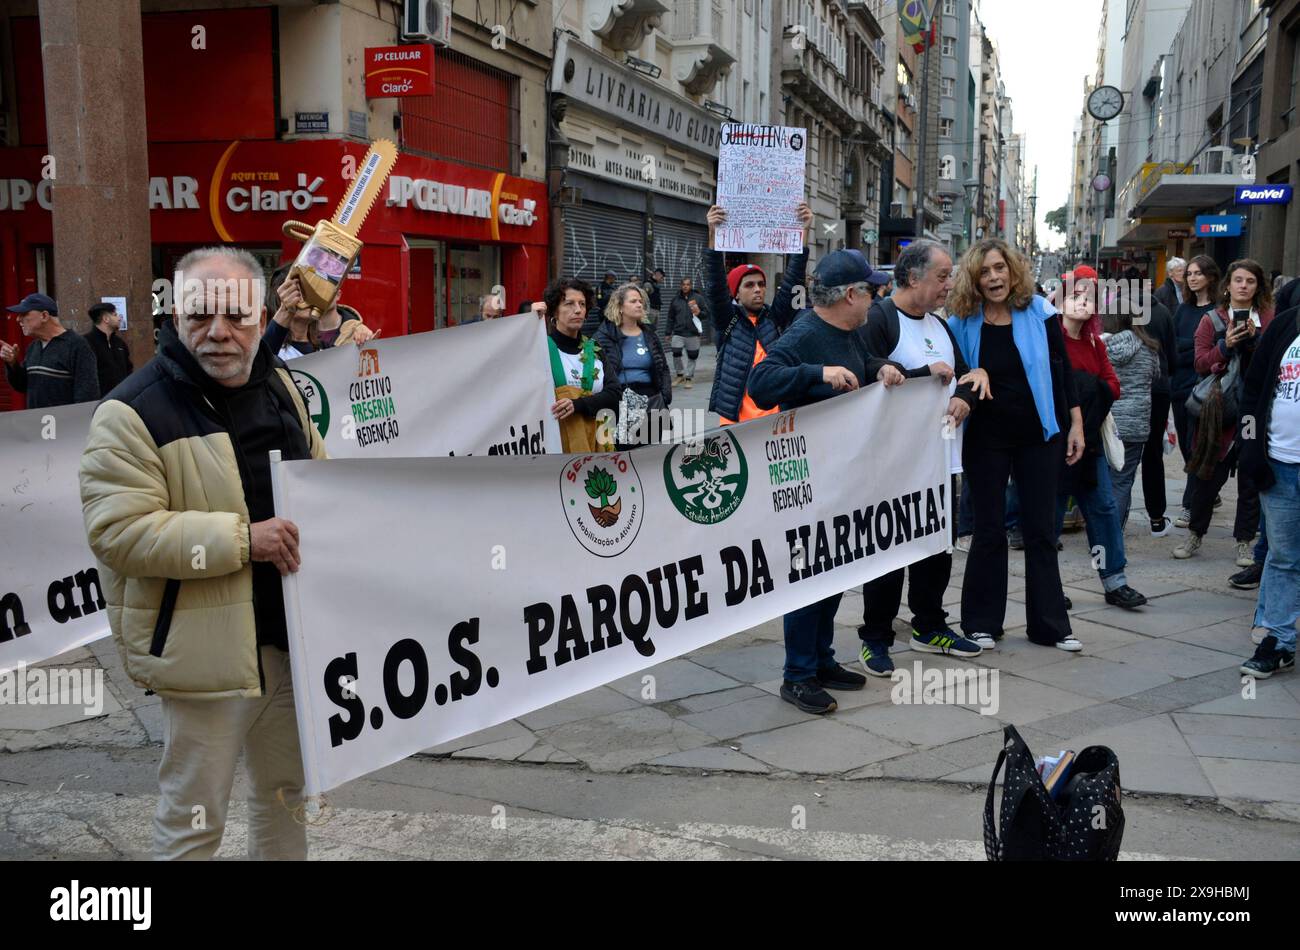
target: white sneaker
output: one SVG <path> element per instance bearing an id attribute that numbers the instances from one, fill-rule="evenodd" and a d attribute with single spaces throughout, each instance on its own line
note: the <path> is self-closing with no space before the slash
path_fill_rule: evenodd
<path id="1" fill-rule="evenodd" d="M 1182 508 L 1179 515 L 1173 522 L 1175 527 L 1185 529 L 1189 527 L 1191 515 L 1190 510 L 1186 508 Z"/>
<path id="2" fill-rule="evenodd" d="M 955 545 L 954 546 L 956 550 L 968 554 L 971 548 L 972 536 L 968 535 L 964 535 L 959 537 Z"/>
<path id="3" fill-rule="evenodd" d="M 1252 643 L 1259 645 L 1268 636 L 1272 634 L 1268 627 L 1254 627 L 1251 632 L 1251 637 Z"/>
<path id="4" fill-rule="evenodd" d="M 1194 533 L 1190 533 L 1184 543 L 1174 549 L 1172 553 L 1174 558 L 1179 559 L 1187 559 L 1193 557 L 1200 549 L 1202 542 L 1202 536 Z"/>
<path id="5" fill-rule="evenodd" d="M 1243 568 L 1253 566 L 1255 562 L 1252 551 L 1252 542 L 1237 542 L 1237 550 L 1236 565 Z"/>
<path id="6" fill-rule="evenodd" d="M 984 632 L 966 634 L 966 638 L 980 646 L 983 651 L 990 651 L 996 649 L 996 641 L 991 634 Z"/>
<path id="7" fill-rule="evenodd" d="M 1069 652 L 1080 652 L 1082 649 L 1082 643 L 1074 637 L 1070 636 L 1063 640 L 1055 643 L 1054 646 L 1058 649 Z"/>

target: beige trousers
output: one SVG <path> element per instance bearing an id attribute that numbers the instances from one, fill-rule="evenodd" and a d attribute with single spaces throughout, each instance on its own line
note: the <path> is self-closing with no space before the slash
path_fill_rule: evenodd
<path id="1" fill-rule="evenodd" d="M 251 787 L 248 803 L 248 857 L 255 860 L 304 860 L 307 855 L 306 829 L 290 812 L 302 803 L 304 779 L 288 653 L 266 645 L 260 648 L 266 690 L 261 698 L 211 700 L 162 698 L 164 751 L 159 771 L 160 798 L 154 819 L 154 851 L 157 859 L 209 859 L 218 851 L 224 831 L 237 760 L 242 750 Z"/>

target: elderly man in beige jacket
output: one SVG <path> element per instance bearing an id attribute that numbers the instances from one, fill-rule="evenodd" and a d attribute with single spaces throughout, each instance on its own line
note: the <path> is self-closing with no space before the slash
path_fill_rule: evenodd
<path id="1" fill-rule="evenodd" d="M 273 513 L 269 452 L 278 448 L 286 459 L 324 458 L 325 448 L 290 377 L 260 338 L 265 285 L 260 267 L 249 253 L 226 246 L 191 251 L 177 265 L 175 323 L 163 323 L 157 356 L 109 395 L 95 413 L 79 473 L 85 525 L 108 603 L 111 630 L 133 682 L 161 696 L 164 730 L 159 803 L 154 820 L 155 854 L 161 858 L 210 858 L 222 840 L 237 759 L 244 752 L 249 781 L 249 857 L 299 859 L 306 857 L 306 829 L 299 819 L 303 779 L 280 577 L 299 568 L 298 527 Z"/>

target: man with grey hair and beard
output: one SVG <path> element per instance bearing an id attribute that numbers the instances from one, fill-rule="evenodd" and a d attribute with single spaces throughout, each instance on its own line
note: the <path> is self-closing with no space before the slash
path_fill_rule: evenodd
<path id="1" fill-rule="evenodd" d="M 935 377 L 946 387 L 949 397 L 946 409 L 949 471 L 951 475 L 961 472 L 961 426 L 976 401 L 970 382 L 961 380 L 969 370 L 946 320 L 937 316 L 954 284 L 953 259 L 941 243 L 930 240 L 916 240 L 903 250 L 894 266 L 895 290 L 890 298 L 873 302 L 862 332 L 867 349 L 901 366 L 907 378 Z M 901 604 L 905 570 L 908 575 L 908 606 L 911 613 L 911 645 L 914 650 L 970 658 L 981 655 L 983 647 L 950 629 L 942 601 L 951 576 L 952 556 L 947 550 L 874 579 L 863 585 L 864 621 L 859 628 L 861 664 L 869 675 L 888 678 L 895 670 L 888 651 L 894 641 L 893 622 Z M 957 498 L 954 476 L 948 498 Z"/>
<path id="2" fill-rule="evenodd" d="M 261 338 L 265 284 L 260 266 L 248 252 L 224 246 L 190 251 L 176 264 L 175 322 L 163 321 L 156 357 L 106 396 L 94 415 L 79 472 L 84 521 L 108 605 L 109 623 L 128 674 L 137 685 L 160 695 L 165 745 L 159 770 L 160 798 L 154 817 L 154 855 L 163 859 L 209 858 L 221 844 L 237 759 L 243 752 L 249 781 L 248 852 L 253 859 L 306 858 L 305 826 L 295 819 L 304 784 L 280 578 L 299 567 L 299 531 L 293 523 L 274 515 L 268 453 L 278 449 L 285 459 L 324 458 L 323 443 L 291 378 Z"/>

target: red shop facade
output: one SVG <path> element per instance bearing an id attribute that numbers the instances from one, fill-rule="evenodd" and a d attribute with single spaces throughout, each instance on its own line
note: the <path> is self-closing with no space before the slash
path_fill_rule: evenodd
<path id="1" fill-rule="evenodd" d="M 333 214 L 367 145 L 344 137 L 280 141 L 277 35 L 274 7 L 205 11 L 207 54 L 222 63 L 222 97 L 212 96 L 209 64 L 189 44 L 192 14 L 154 13 L 142 15 L 147 126 L 150 221 L 154 278 L 170 278 L 174 263 L 188 250 L 208 244 L 233 244 L 252 251 L 268 273 L 283 261 L 292 259 L 301 245 L 282 236 L 281 225 L 290 218 L 312 223 Z M 456 325 L 478 311 L 480 297 L 499 284 L 505 289 L 508 312 L 542 295 L 548 272 L 549 213 L 545 183 L 511 175 L 497 168 L 404 152 L 358 235 L 366 243 L 339 296 L 386 337 Z M 41 177 L 48 149 L 39 21 L 34 16 L 9 20 L 10 55 L 16 80 L 17 147 L 0 148 L 0 302 L 8 305 L 37 290 L 58 298 L 59 268 L 76 264 L 54 257 L 51 183 Z M 0 338 L 19 343 L 17 321 L 0 320 Z M 147 301 L 127 301 L 130 320 L 144 318 Z M 0 409 L 21 404 L 0 382 Z"/>

